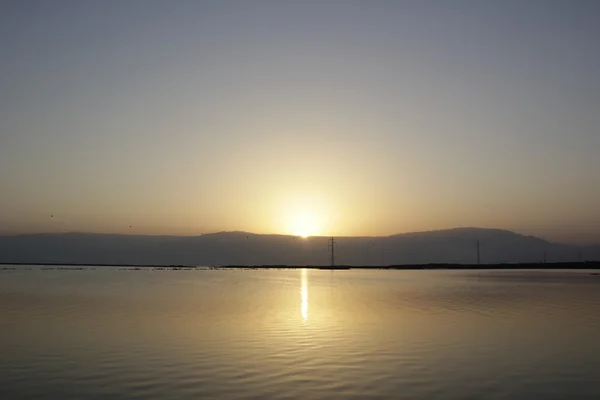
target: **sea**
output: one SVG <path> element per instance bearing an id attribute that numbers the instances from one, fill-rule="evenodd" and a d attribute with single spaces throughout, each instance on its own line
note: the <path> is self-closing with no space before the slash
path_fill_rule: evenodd
<path id="1" fill-rule="evenodd" d="M 70 267 L 19 266 L 0 267 L 0 399 L 540 399 L 600 399 L 600 276 L 589 270 L 369 270 L 257 269 Z"/>

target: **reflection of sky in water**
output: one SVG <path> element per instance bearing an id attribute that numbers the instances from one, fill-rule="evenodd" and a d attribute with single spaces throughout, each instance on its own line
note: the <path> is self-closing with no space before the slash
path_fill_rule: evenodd
<path id="1" fill-rule="evenodd" d="M 452 398 L 489 398 L 490 387 L 499 389 L 495 398 L 513 399 L 550 398 L 549 391 L 557 390 L 555 398 L 600 398 L 597 373 L 600 368 L 600 313 L 600 281 L 586 272 L 395 271 L 375 270 L 323 271 L 315 270 L 163 271 L 124 271 L 100 268 L 88 271 L 0 271 L 0 398 L 154 398 L 158 400 L 177 398 L 272 398 L 277 394 L 287 398 L 317 399 L 342 397 L 396 399 L 400 392 L 408 398 L 439 398 L 441 393 L 452 393 Z M 311 309 L 308 304 L 309 277 Z"/>
<path id="2" fill-rule="evenodd" d="M 306 321 L 308 320 L 308 283 L 307 278 L 308 270 L 305 268 L 301 270 L 301 312 L 303 320 Z"/>

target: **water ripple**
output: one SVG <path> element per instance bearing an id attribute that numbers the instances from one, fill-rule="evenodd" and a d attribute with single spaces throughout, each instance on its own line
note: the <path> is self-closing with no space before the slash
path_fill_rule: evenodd
<path id="1" fill-rule="evenodd" d="M 600 385 L 596 379 L 600 366 L 600 292 L 597 280 L 553 271 L 551 275 L 456 271 L 312 271 L 301 270 L 261 271 L 119 271 L 98 269 L 93 271 L 0 271 L 0 399 L 62 398 L 67 399 L 216 399 L 329 399 L 333 398 L 382 399 L 519 399 L 600 398 Z"/>

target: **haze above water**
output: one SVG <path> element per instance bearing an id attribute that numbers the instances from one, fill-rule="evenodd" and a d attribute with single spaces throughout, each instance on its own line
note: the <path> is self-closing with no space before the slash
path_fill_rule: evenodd
<path id="1" fill-rule="evenodd" d="M 531 399 L 600 398 L 600 312 L 600 278 L 583 271 L 352 271 L 274 270 L 125 271 L 108 268 L 78 271 L 46 271 L 35 268 L 0 271 L 0 399 L 72 398 L 151 399 L 218 398 L 354 398 Z"/>

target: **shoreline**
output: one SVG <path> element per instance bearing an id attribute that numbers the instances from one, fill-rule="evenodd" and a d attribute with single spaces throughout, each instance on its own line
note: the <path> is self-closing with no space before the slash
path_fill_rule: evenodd
<path id="1" fill-rule="evenodd" d="M 600 269 L 600 261 L 587 261 L 583 262 L 530 263 L 472 264 L 408 264 L 380 266 L 360 265 L 340 265 L 336 266 L 320 265 L 227 265 L 203 266 L 189 265 L 129 264 L 108 264 L 86 263 L 16 263 L 0 262 L 0 270 L 14 270 L 21 266 L 59 267 L 46 269 L 79 270 L 98 267 L 114 267 L 130 269 L 152 269 L 163 270 L 168 269 L 172 270 L 225 269 L 306 269 L 329 270 L 369 269 L 388 270 L 479 270 L 508 269 L 517 270 L 522 269 L 532 270 L 572 269 L 587 270 Z"/>

